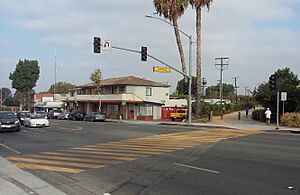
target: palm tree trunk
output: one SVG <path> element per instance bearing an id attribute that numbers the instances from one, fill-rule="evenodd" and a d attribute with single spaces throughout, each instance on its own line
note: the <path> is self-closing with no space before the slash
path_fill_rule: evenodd
<path id="1" fill-rule="evenodd" d="M 201 101 L 201 63 L 201 8 L 199 5 L 196 9 L 196 34 L 197 38 L 196 43 L 196 80 L 197 86 L 196 101 L 197 106 L 196 113 L 198 115 L 200 115 L 201 111 L 200 109 Z"/>
<path id="2" fill-rule="evenodd" d="M 182 69 L 183 73 L 187 74 L 187 70 L 185 61 L 183 49 L 182 44 L 180 37 L 178 26 L 178 24 L 176 19 L 173 19 L 173 23 L 175 35 L 178 48 L 179 54 L 180 54 L 180 58 L 182 66 Z M 187 83 L 187 79 L 185 76 L 185 80 Z"/>

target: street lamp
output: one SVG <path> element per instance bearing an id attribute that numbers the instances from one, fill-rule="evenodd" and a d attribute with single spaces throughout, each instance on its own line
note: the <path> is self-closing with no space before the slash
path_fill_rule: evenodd
<path id="1" fill-rule="evenodd" d="M 192 35 L 189 35 L 177 27 L 176 27 L 171 23 L 159 17 L 149 15 L 145 15 L 145 17 L 153 19 L 156 19 L 164 22 L 173 27 L 178 29 L 179 32 L 186 36 L 189 40 L 189 77 L 188 75 L 189 81 L 189 86 L 188 91 L 189 95 L 188 100 L 188 111 L 189 109 L 188 116 L 188 123 L 191 124 L 192 103 L 191 100 L 192 77 L 191 59 L 192 41 Z"/>

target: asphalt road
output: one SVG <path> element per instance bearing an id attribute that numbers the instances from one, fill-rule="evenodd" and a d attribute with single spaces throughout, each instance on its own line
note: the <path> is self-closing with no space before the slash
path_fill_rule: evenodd
<path id="1" fill-rule="evenodd" d="M 78 194 L 83 195 L 108 193 L 113 195 L 140 194 L 224 194 L 300 194 L 300 147 L 299 134 L 272 133 L 262 133 L 251 130 L 203 129 L 192 127 L 145 125 L 139 125 L 105 122 L 96 123 L 73 121 L 62 121 L 52 120 L 50 128 L 22 128 L 20 133 L 0 132 L 0 155 L 12 162 L 18 167 L 30 172 L 69 194 Z"/>

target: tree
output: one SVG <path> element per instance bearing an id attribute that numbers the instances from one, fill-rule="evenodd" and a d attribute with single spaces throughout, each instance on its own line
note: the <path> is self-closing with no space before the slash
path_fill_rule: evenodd
<path id="1" fill-rule="evenodd" d="M 20 104 L 18 100 L 15 98 L 13 97 L 9 97 L 5 99 L 4 104 L 6 106 L 19 106 Z"/>
<path id="2" fill-rule="evenodd" d="M 209 11 L 210 6 L 213 1 L 214 0 L 189 0 L 191 5 L 196 9 L 196 53 L 196 72 L 197 84 L 197 88 L 200 89 L 201 87 L 201 73 L 202 69 L 201 64 L 201 16 L 202 8 L 206 6 Z M 196 110 L 196 114 L 200 114 L 201 94 L 201 93 L 199 90 L 196 97 L 197 108 Z"/>
<path id="3" fill-rule="evenodd" d="M 91 72 L 90 79 L 92 81 L 93 81 L 96 87 L 96 92 L 98 92 L 99 98 L 99 111 L 101 111 L 101 105 L 100 92 L 101 82 L 102 74 L 100 69 L 98 67 L 92 74 Z"/>
<path id="4" fill-rule="evenodd" d="M 181 79 L 183 80 L 178 81 L 176 90 L 177 94 L 178 95 L 183 97 L 185 96 L 184 93 L 184 83 L 186 83 L 185 79 Z M 196 77 L 192 77 L 192 85 L 196 84 Z M 194 96 L 196 95 L 193 91 L 192 89 L 192 95 Z"/>
<path id="5" fill-rule="evenodd" d="M 55 89 L 55 93 L 60 94 L 66 94 L 70 91 L 69 90 L 74 88 L 76 86 L 72 84 L 67 82 L 61 81 L 60 81 L 56 83 L 51 85 L 49 89 L 48 90 L 49 93 L 54 93 L 54 89 Z"/>
<path id="6" fill-rule="evenodd" d="M 2 97 L 3 101 L 4 100 L 7 98 L 11 97 L 12 95 L 12 93 L 10 89 L 5 87 L 4 87 L 0 89 L 0 93 Z"/>
<path id="7" fill-rule="evenodd" d="M 285 111 L 289 112 L 300 111 L 300 88 L 298 88 L 300 81 L 296 75 L 288 68 L 282 68 L 284 69 L 279 69 L 273 74 L 276 74 L 276 82 L 277 90 L 280 92 L 287 92 L 287 96 L 288 96 L 287 100 L 285 104 Z M 257 90 L 254 91 L 253 95 L 256 101 L 263 105 L 265 107 L 270 107 L 272 111 L 273 110 L 276 110 L 276 97 L 277 91 L 271 91 L 270 86 L 269 88 L 269 83 L 263 83 L 258 86 Z"/>
<path id="8" fill-rule="evenodd" d="M 178 22 L 177 22 L 179 17 L 184 14 L 185 9 L 188 7 L 188 0 L 155 0 L 153 1 L 155 9 L 160 16 L 162 15 L 172 23 L 174 27 L 174 29 L 176 40 L 182 66 L 182 71 L 186 74 L 187 74 L 187 70 L 185 60 L 182 44 L 181 40 L 178 26 Z"/>
<path id="9" fill-rule="evenodd" d="M 24 61 L 20 60 L 19 61 L 13 73 L 10 73 L 9 79 L 12 80 L 12 87 L 22 94 L 22 98 L 21 102 L 24 105 L 25 109 L 30 110 L 31 100 L 30 94 L 32 93 L 33 89 L 36 85 L 37 80 L 39 79 L 40 69 L 39 65 L 37 60 L 27 60 L 25 59 Z"/>
<path id="10" fill-rule="evenodd" d="M 220 86 L 218 85 L 214 86 L 211 86 L 206 88 L 206 96 L 210 98 L 219 98 L 220 90 Z M 228 84 L 224 83 L 223 86 L 223 93 L 224 97 L 229 97 L 234 95 L 234 86 L 232 84 Z"/>

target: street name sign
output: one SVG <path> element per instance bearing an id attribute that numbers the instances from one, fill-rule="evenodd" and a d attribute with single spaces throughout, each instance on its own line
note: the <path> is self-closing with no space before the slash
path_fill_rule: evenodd
<path id="1" fill-rule="evenodd" d="M 153 67 L 153 72 L 166 73 L 170 73 L 171 71 L 171 69 L 167 67 Z"/>

